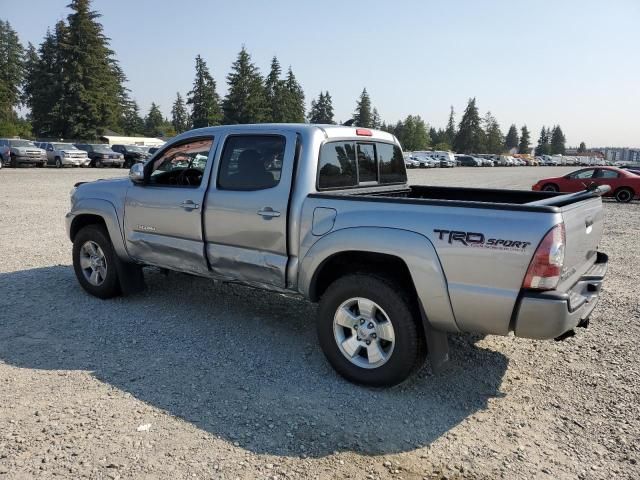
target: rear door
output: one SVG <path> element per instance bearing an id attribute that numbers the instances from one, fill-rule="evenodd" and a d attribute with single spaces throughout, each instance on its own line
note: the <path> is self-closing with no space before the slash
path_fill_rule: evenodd
<path id="1" fill-rule="evenodd" d="M 205 202 L 204 223 L 207 256 L 213 273 L 218 277 L 242 281 L 252 284 L 282 288 L 286 287 L 286 269 L 288 260 L 287 237 L 287 213 L 292 184 L 297 136 L 293 132 L 262 128 L 259 134 L 247 133 L 246 129 L 235 131 L 231 129 L 222 140 L 222 146 L 219 150 L 216 175 L 212 178 Z"/>
<path id="2" fill-rule="evenodd" d="M 612 194 L 615 190 L 621 186 L 621 174 L 614 170 L 602 168 L 597 168 L 591 181 L 599 185 L 607 185 L 611 187 L 611 190 L 609 194 Z"/>

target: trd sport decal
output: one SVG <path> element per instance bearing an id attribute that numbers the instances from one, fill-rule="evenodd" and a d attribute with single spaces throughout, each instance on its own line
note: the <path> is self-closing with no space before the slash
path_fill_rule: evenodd
<path id="1" fill-rule="evenodd" d="M 443 240 L 451 244 L 455 242 L 465 246 L 486 248 L 502 250 L 524 250 L 527 246 L 531 245 L 531 242 L 520 241 L 516 240 L 489 238 L 487 239 L 483 233 L 474 232 L 454 231 L 439 229 L 434 229 L 434 233 L 438 234 L 439 240 Z"/>

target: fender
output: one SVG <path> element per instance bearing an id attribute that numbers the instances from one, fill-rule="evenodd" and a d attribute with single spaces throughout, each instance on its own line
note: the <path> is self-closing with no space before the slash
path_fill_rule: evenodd
<path id="1" fill-rule="evenodd" d="M 93 198 L 81 198 L 73 206 L 72 211 L 66 215 L 67 223 L 67 231 L 69 238 L 73 224 L 79 216 L 86 214 L 95 215 L 101 217 L 104 221 L 115 251 L 119 258 L 126 261 L 131 261 L 126 249 L 120 221 L 115 206 L 110 202 L 106 200 Z"/>
<path id="2" fill-rule="evenodd" d="M 302 260 L 298 276 L 298 287 L 301 293 L 308 298 L 316 273 L 325 261 L 335 254 L 351 250 L 392 255 L 402 259 L 408 267 L 421 304 L 432 327 L 437 330 L 449 332 L 459 332 L 452 309 L 445 276 L 434 246 L 427 237 L 411 231 L 393 228 L 377 227 L 355 227 L 338 230 L 326 235 L 319 240 L 307 251 Z"/>

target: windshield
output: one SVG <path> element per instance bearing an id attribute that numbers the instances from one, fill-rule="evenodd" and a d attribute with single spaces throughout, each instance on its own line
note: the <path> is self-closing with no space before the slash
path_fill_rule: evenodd
<path id="1" fill-rule="evenodd" d="M 98 144 L 100 145 L 92 145 L 94 151 L 100 153 L 116 153 L 108 147 L 110 146 Z"/>
<path id="2" fill-rule="evenodd" d="M 53 145 L 54 149 L 59 150 L 77 150 L 77 149 L 73 144 L 67 143 L 54 143 Z"/>
<path id="3" fill-rule="evenodd" d="M 35 147 L 35 145 L 33 142 L 25 140 L 10 140 L 9 143 L 11 147 Z"/>
<path id="4" fill-rule="evenodd" d="M 146 151 L 142 148 L 138 146 L 126 146 L 127 151 L 138 153 L 146 153 Z"/>

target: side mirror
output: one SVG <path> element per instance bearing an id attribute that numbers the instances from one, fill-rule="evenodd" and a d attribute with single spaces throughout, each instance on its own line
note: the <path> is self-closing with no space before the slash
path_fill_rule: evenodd
<path id="1" fill-rule="evenodd" d="M 129 177 L 131 181 L 135 184 L 142 184 L 144 180 L 144 165 L 140 163 L 136 163 L 131 166 L 129 173 Z"/>

